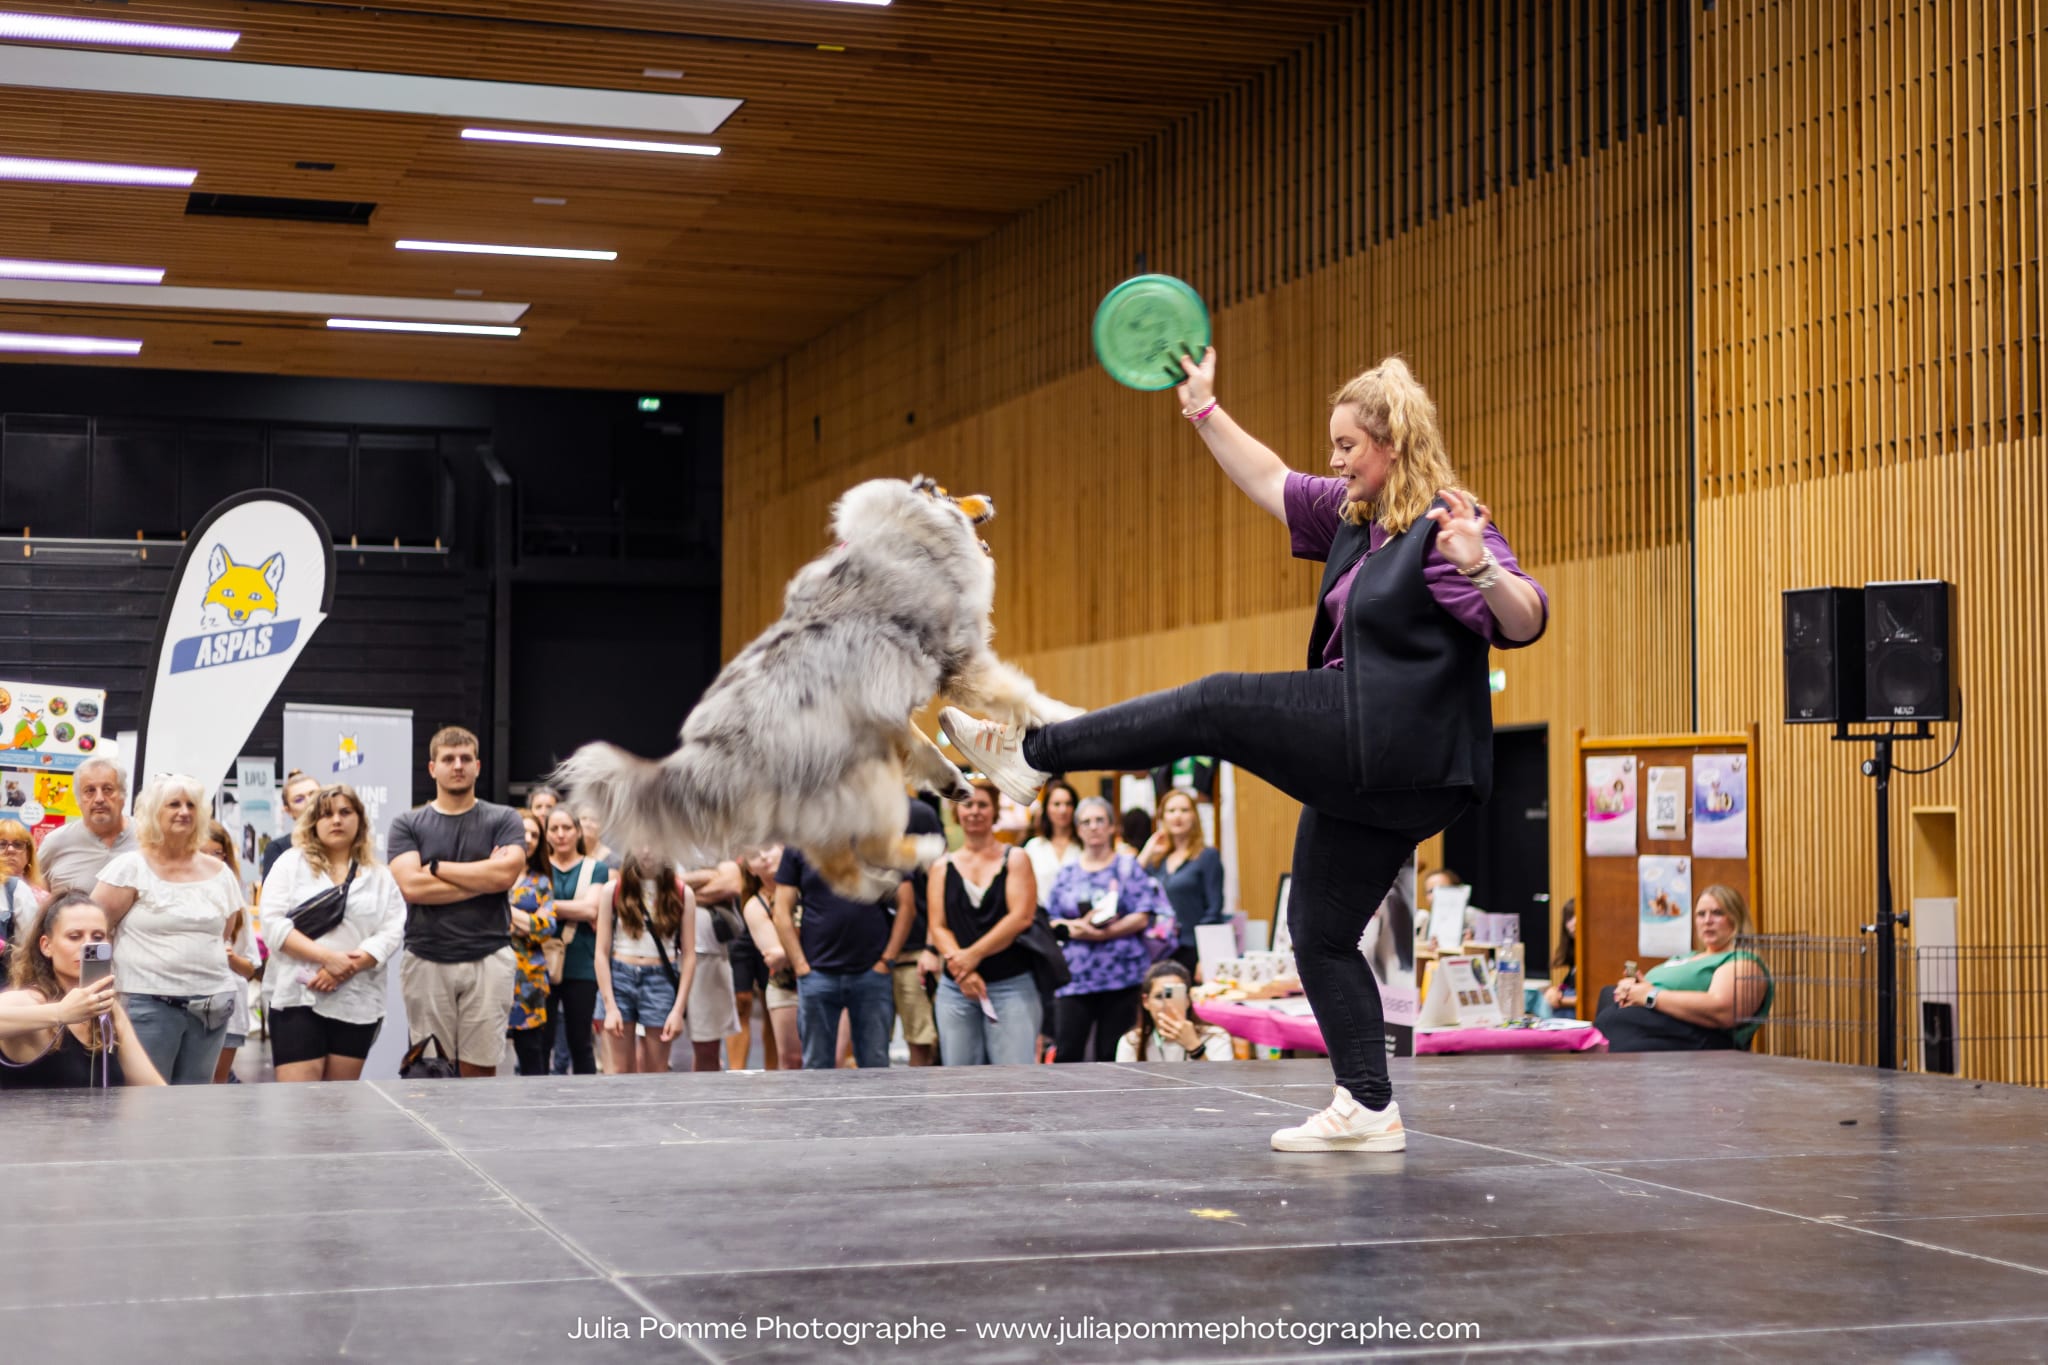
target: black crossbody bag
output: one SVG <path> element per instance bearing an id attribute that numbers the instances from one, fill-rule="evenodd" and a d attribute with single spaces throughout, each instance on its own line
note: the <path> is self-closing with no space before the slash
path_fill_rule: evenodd
<path id="1" fill-rule="evenodd" d="M 352 858 L 347 875 L 341 884 L 323 889 L 288 912 L 294 928 L 311 939 L 318 940 L 340 925 L 346 914 L 348 892 L 357 875 L 358 865 Z"/>

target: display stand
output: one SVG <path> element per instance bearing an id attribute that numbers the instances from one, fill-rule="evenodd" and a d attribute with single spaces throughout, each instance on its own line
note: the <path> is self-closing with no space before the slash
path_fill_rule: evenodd
<path id="1" fill-rule="evenodd" d="M 1751 933 L 1761 932 L 1756 899 L 1760 865 L 1758 805 L 1760 784 L 1756 770 L 1757 730 L 1753 723 L 1747 733 L 1711 735 L 1685 734 L 1588 738 L 1583 730 L 1575 732 L 1574 777 L 1577 866 L 1577 1011 L 1586 1020 L 1596 1013 L 1600 989 L 1619 980 L 1631 960 L 1644 972 L 1672 954 L 1649 955 L 1639 951 L 1640 885 L 1638 859 L 1645 856 L 1689 857 L 1692 898 L 1708 885 L 1724 884 L 1741 890 L 1752 908 Z M 1650 802 L 1638 799 L 1630 816 L 1634 824 L 1634 854 L 1589 855 L 1587 759 L 1634 757 L 1640 791 L 1647 791 L 1649 769 L 1681 767 L 1687 772 L 1683 837 L 1652 837 Z M 1695 757 L 1706 754 L 1739 755 L 1744 759 L 1746 811 L 1743 857 L 1696 855 L 1693 779 Z M 1682 907 L 1689 927 L 1692 904 Z"/>

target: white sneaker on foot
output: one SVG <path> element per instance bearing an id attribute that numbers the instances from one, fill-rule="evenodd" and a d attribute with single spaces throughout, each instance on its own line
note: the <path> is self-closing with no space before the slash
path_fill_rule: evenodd
<path id="1" fill-rule="evenodd" d="M 1384 1110 L 1376 1112 L 1359 1105 L 1341 1086 L 1335 1088 L 1335 1099 L 1329 1107 L 1297 1126 L 1276 1131 L 1270 1140 L 1274 1151 L 1344 1151 L 1395 1152 L 1405 1150 L 1405 1135 L 1397 1103 L 1390 1102 Z"/>
<path id="2" fill-rule="evenodd" d="M 1051 775 L 1031 768 L 1022 755 L 1023 730 L 1011 730 L 997 722 L 975 718 L 953 707 L 945 707 L 939 715 L 940 727 L 959 751 L 1006 795 L 1026 807 L 1035 799 Z"/>

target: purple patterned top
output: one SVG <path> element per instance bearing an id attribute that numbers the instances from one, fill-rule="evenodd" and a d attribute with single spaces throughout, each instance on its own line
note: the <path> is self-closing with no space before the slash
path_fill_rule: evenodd
<path id="1" fill-rule="evenodd" d="M 1078 861 L 1061 867 L 1054 881 L 1048 903 L 1048 914 L 1053 921 L 1081 919 L 1080 902 L 1085 894 L 1091 902 L 1118 886 L 1118 915 L 1144 911 L 1155 918 L 1172 915 L 1170 904 L 1156 881 L 1130 855 L 1119 855 L 1111 866 L 1095 872 L 1084 871 Z M 1140 984 L 1153 959 L 1144 932 L 1105 941 L 1070 941 L 1062 946 L 1073 979 L 1055 995 L 1064 996 L 1124 989 Z"/>
<path id="2" fill-rule="evenodd" d="M 1344 492 L 1343 480 L 1290 471 L 1285 480 L 1284 503 L 1294 557 L 1326 562 L 1341 520 Z M 1424 562 L 1425 582 L 1440 608 L 1500 649 L 1524 648 L 1542 637 L 1543 629 L 1529 640 L 1512 640 L 1502 634 L 1482 595 L 1433 544 Z M 1322 606 L 1334 627 L 1324 652 L 1324 667 L 1342 667 L 1342 631 L 1344 604 L 1363 557 L 1334 584 Z M 1514 573 L 1535 588 L 1544 607 L 1543 627 L 1547 629 L 1550 602 L 1542 586 L 1522 570 L 1511 548 L 1496 526 L 1489 522 L 1482 535 L 1504 572 Z M 1375 523 L 1369 530 L 1368 555 L 1378 551 L 1389 538 L 1385 528 Z"/>

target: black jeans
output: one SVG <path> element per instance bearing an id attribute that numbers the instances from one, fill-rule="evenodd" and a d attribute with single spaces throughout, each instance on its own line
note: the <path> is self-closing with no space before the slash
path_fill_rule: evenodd
<path id="1" fill-rule="evenodd" d="M 597 982 L 593 980 L 564 980 L 554 987 L 549 1000 L 549 1023 L 544 1028 L 551 1036 L 561 1029 L 561 1040 L 568 1050 L 571 1073 L 578 1075 L 596 1074 L 593 1025 L 599 991 Z"/>
<path id="2" fill-rule="evenodd" d="M 1087 1047 L 1092 1032 L 1094 1040 L 1096 1061 L 1114 1062 L 1118 1041 L 1135 1026 L 1140 1005 L 1140 986 L 1055 997 L 1054 1010 L 1055 1062 L 1082 1062 L 1088 1060 Z"/>
<path id="3" fill-rule="evenodd" d="M 549 1072 L 549 1053 L 554 1029 L 546 1024 L 530 1028 L 507 1031 L 517 1060 L 517 1073 L 521 1076 L 546 1076 Z"/>
<path id="4" fill-rule="evenodd" d="M 1034 768 L 1048 772 L 1150 769 L 1189 755 L 1215 756 L 1254 773 L 1304 805 L 1294 850 L 1288 915 L 1297 967 L 1327 1045 L 1337 1082 L 1367 1108 L 1382 1109 L 1391 1099 L 1380 992 L 1358 946 L 1365 929 L 1416 844 L 1446 827 L 1471 803 L 1468 788 L 1360 793 L 1349 775 L 1342 672 L 1317 670 L 1275 674 L 1219 674 L 1090 713 L 1026 736 L 1023 755 Z"/>

